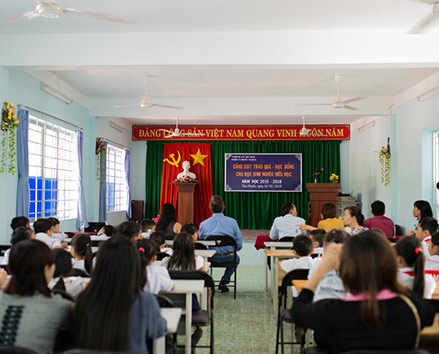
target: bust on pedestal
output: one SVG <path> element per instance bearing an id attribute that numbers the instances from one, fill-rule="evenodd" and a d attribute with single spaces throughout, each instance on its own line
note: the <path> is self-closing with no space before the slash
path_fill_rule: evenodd
<path id="1" fill-rule="evenodd" d="M 177 218 L 180 223 L 183 224 L 190 222 L 190 223 L 194 223 L 194 199 L 195 187 L 199 183 L 195 182 L 196 176 L 195 174 L 189 171 L 190 165 L 189 161 L 184 161 L 182 165 L 183 167 L 183 171 L 177 175 L 177 180 L 173 182 L 177 187 L 178 193 L 178 199 L 177 204 L 178 214 Z M 188 179 L 192 182 L 183 182 Z"/>
<path id="2" fill-rule="evenodd" d="M 196 175 L 193 173 L 189 171 L 190 167 L 190 163 L 189 161 L 185 161 L 182 163 L 183 171 L 177 175 L 177 179 L 183 179 L 187 177 L 188 177 L 194 180 L 196 179 Z"/>

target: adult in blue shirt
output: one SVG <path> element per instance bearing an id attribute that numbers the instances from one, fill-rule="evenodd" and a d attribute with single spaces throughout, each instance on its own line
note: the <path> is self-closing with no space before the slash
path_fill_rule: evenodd
<path id="1" fill-rule="evenodd" d="M 215 195 L 210 199 L 210 208 L 213 213 L 211 217 L 203 221 L 200 225 L 199 236 L 201 240 L 205 239 L 209 236 L 216 235 L 227 235 L 233 237 L 236 241 L 238 252 L 242 247 L 242 235 L 240 229 L 236 220 L 223 214 L 225 207 L 223 199 L 219 196 Z M 234 250 L 233 246 L 225 246 L 223 247 L 212 247 L 216 250 L 216 254 L 211 258 L 213 262 L 222 263 L 229 263 L 234 261 Z M 231 267 L 226 269 L 218 288 L 222 292 L 228 292 L 229 290 L 226 284 L 230 282 L 231 277 L 235 271 L 236 267 Z M 236 255 L 236 266 L 238 265 L 240 260 L 238 255 Z"/>

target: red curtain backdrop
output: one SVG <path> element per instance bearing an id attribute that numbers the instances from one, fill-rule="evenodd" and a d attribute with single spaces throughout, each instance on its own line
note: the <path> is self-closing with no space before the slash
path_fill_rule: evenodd
<path id="1" fill-rule="evenodd" d="M 183 161 L 189 161 L 191 166 L 190 171 L 196 174 L 199 183 L 195 190 L 194 211 L 194 220 L 197 225 L 212 215 L 209 206 L 210 199 L 213 194 L 211 163 L 211 144 L 207 143 L 166 143 L 164 147 L 160 203 L 160 207 L 165 203 L 172 203 L 177 209 L 177 187 L 172 183 L 176 178 L 177 174 L 183 171 L 182 165 Z M 204 167 L 200 162 L 194 165 L 195 159 L 190 155 L 208 155 L 198 160 L 204 162 Z M 178 167 L 175 165 L 178 160 Z M 172 158 L 171 154 L 175 155 Z"/>

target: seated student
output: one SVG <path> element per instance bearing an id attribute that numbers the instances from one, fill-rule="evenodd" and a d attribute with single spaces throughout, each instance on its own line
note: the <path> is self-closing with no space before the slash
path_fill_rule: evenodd
<path id="1" fill-rule="evenodd" d="M 52 237 L 53 232 L 52 231 L 52 223 L 49 219 L 45 218 L 39 218 L 34 222 L 33 226 L 36 234 L 35 237 L 36 240 L 43 242 L 51 249 L 56 248 L 61 248 L 62 246 L 60 241 L 59 240 Z"/>
<path id="2" fill-rule="evenodd" d="M 419 239 L 422 243 L 423 253 L 424 251 L 425 256 L 429 256 L 428 244 L 431 238 L 432 234 L 438 231 L 438 223 L 436 219 L 432 217 L 424 217 L 418 222 L 417 229 L 415 234 L 417 239 Z"/>
<path id="3" fill-rule="evenodd" d="M 93 254 L 91 246 L 91 240 L 89 235 L 80 233 L 74 236 L 71 241 L 71 247 L 70 252 L 73 258 L 72 261 L 72 267 L 83 271 L 90 275 L 93 273 Z"/>
<path id="4" fill-rule="evenodd" d="M 13 232 L 19 227 L 20 227 L 30 228 L 30 222 L 28 218 L 24 216 L 20 216 L 18 217 L 14 217 L 11 221 L 10 226 L 13 231 Z M 13 236 L 12 234 L 11 238 Z"/>
<path id="5" fill-rule="evenodd" d="M 295 237 L 293 244 L 292 250 L 295 255 L 293 258 L 281 261 L 280 260 L 280 265 L 281 269 L 288 273 L 289 272 L 295 269 L 310 269 L 313 263 L 314 263 L 314 259 L 310 256 L 313 252 L 313 243 L 310 237 L 304 235 L 300 235 Z"/>
<path id="6" fill-rule="evenodd" d="M 198 231 L 199 229 L 195 224 L 191 223 L 187 223 L 183 225 L 181 229 L 181 232 L 185 232 L 190 234 L 192 237 L 194 241 L 194 242 L 198 240 Z"/>
<path id="7" fill-rule="evenodd" d="M 429 274 L 425 274 L 424 269 L 425 260 L 423 251 L 421 247 L 421 242 L 416 238 L 407 236 L 398 240 L 394 247 L 397 254 L 397 258 L 399 270 L 398 277 L 398 281 L 408 288 L 412 290 L 419 295 L 427 299 L 431 299 L 434 291 L 436 287 L 436 283 L 433 277 Z"/>
<path id="8" fill-rule="evenodd" d="M 309 231 L 309 236 L 312 240 L 313 244 L 313 254 L 321 255 L 323 252 L 323 246 L 325 241 L 326 235 L 326 231 L 323 229 L 317 229 L 315 230 Z"/>
<path id="9" fill-rule="evenodd" d="M 431 238 L 428 245 L 429 251 L 430 256 L 426 257 L 425 265 L 425 269 L 428 270 L 439 270 L 439 232 L 435 232 L 431 237 Z"/>
<path id="10" fill-rule="evenodd" d="M 176 216 L 176 210 L 173 204 L 169 203 L 166 203 L 162 205 L 159 217 L 155 226 L 154 226 L 152 231 L 157 231 L 162 232 L 166 240 L 173 240 L 176 235 L 180 232 L 182 225 L 177 221 Z"/>
<path id="11" fill-rule="evenodd" d="M 127 222 L 123 222 L 116 227 L 114 231 L 114 235 L 117 237 L 121 236 L 127 238 L 132 242 L 134 242 L 139 238 L 141 237 L 141 232 L 140 225 L 133 221 L 125 221 Z"/>
<path id="12" fill-rule="evenodd" d="M 75 276 L 68 276 L 72 269 L 72 258 L 69 252 L 65 250 L 61 249 L 53 249 L 52 252 L 55 262 L 55 272 L 53 276 L 53 279 L 49 282 L 48 287 L 53 290 L 55 289 L 62 290 L 66 292 L 75 298 L 85 289 L 86 285 L 83 278 Z"/>
<path id="13" fill-rule="evenodd" d="M 359 208 L 355 206 L 349 206 L 351 207 L 346 207 L 344 210 L 344 215 L 343 219 L 345 226 L 346 224 L 345 231 L 352 235 L 368 230 L 368 228 L 364 227 L 364 217 Z"/>
<path id="14" fill-rule="evenodd" d="M 32 240 L 26 240 L 13 245 L 10 256 L 9 269 L 12 275 L 6 286 L 0 294 L 0 317 L 4 331 L 8 331 L 8 335 L 0 335 L 0 344 L 23 347 L 42 354 L 51 353 L 59 327 L 69 325 L 72 303 L 58 295 L 52 295 L 47 285 L 55 272 L 54 258 L 48 246 L 40 241 Z"/>
<path id="15" fill-rule="evenodd" d="M 13 236 L 11 242 L 11 247 L 18 243 L 19 242 L 30 239 L 34 239 L 35 237 L 35 233 L 32 229 L 24 227 L 18 227 L 18 228 L 14 230 Z M 5 251 L 3 259 L 1 263 L 1 265 L 8 265 L 11 248 L 10 248 Z"/>
<path id="16" fill-rule="evenodd" d="M 154 221 L 151 219 L 143 219 L 140 224 L 143 238 L 148 239 L 150 235 L 152 232 L 152 230 L 155 225 Z"/>
<path id="17" fill-rule="evenodd" d="M 64 233 L 60 232 L 60 222 L 57 218 L 53 217 L 49 217 L 48 219 L 52 222 L 52 237 L 59 240 L 61 242 L 63 242 L 67 237 L 68 236 Z"/>
<path id="18" fill-rule="evenodd" d="M 395 226 L 393 222 L 390 218 L 384 216 L 385 212 L 385 205 L 382 201 L 376 200 L 371 205 L 371 212 L 374 217 L 366 219 L 364 223 L 364 226 L 370 229 L 375 228 L 380 230 L 384 232 L 387 237 L 393 238 L 395 234 Z"/>
<path id="19" fill-rule="evenodd" d="M 163 234 L 158 231 L 154 231 L 156 232 L 152 232 L 149 239 L 155 242 L 156 242 L 159 247 L 160 252 L 159 250 L 158 256 L 159 260 L 163 259 L 165 257 L 164 253 L 167 256 L 171 256 L 173 252 L 172 249 L 166 247 L 166 241 Z"/>
<path id="20" fill-rule="evenodd" d="M 147 339 L 165 336 L 166 332 L 166 322 L 160 314 L 160 307 L 153 294 L 142 292 L 140 256 L 134 244 L 126 237 L 112 237 L 100 245 L 95 271 L 87 287 L 78 297 L 74 310 L 74 322 L 73 331 L 75 347 L 83 349 L 99 350 L 103 352 L 116 351 L 124 352 L 149 353 L 147 346 Z"/>
<path id="21" fill-rule="evenodd" d="M 397 281 L 397 271 L 396 258 L 392 247 L 383 235 L 371 230 L 349 237 L 343 245 L 337 244 L 330 244 L 325 251 L 320 265 L 305 285 L 298 298 L 294 301 L 291 316 L 297 325 L 319 331 L 329 339 L 329 353 L 339 353 L 357 349 L 402 350 L 413 349 L 417 343 L 418 329 L 413 310 L 413 305 L 418 312 L 421 328 L 431 325 L 434 319 L 434 310 L 428 303 L 416 294 L 408 290 Z M 340 276 L 350 295 L 345 299 L 330 299 L 313 302 L 314 291 L 325 273 L 339 268 Z"/>
<path id="22" fill-rule="evenodd" d="M 174 289 L 174 284 L 172 280 L 169 275 L 167 268 L 162 266 L 152 266 L 157 259 L 157 254 L 159 251 L 159 247 L 156 242 L 146 239 L 140 239 L 136 241 L 136 246 L 139 252 L 141 259 L 143 268 L 145 268 L 146 276 L 146 283 L 143 288 L 144 292 L 149 292 L 156 295 L 161 291 L 169 291 Z"/>
<path id="23" fill-rule="evenodd" d="M 96 236 L 95 240 L 106 240 L 112 236 L 113 236 L 114 230 L 115 230 L 114 226 L 110 225 L 104 225 L 98 232 L 97 238 Z"/>
<path id="24" fill-rule="evenodd" d="M 325 203 L 322 207 L 321 211 L 321 215 L 322 219 L 318 223 L 317 228 L 314 227 L 309 225 L 300 225 L 300 230 L 304 231 L 305 230 L 311 231 L 317 229 L 324 229 L 325 231 L 329 231 L 335 229 L 341 229 L 345 227 L 342 219 L 336 218 L 336 206 L 332 203 Z"/>
<path id="25" fill-rule="evenodd" d="M 433 214 L 431 206 L 429 202 L 424 200 L 418 200 L 414 202 L 414 204 L 412 212 L 417 221 L 415 224 L 413 229 L 407 231 L 406 235 L 410 236 L 415 235 L 417 228 L 417 226 L 420 220 L 425 217 L 433 217 Z"/>
<path id="26" fill-rule="evenodd" d="M 282 205 L 281 212 L 283 216 L 276 217 L 270 230 L 270 239 L 275 240 L 281 239 L 286 236 L 295 236 L 301 234 L 299 226 L 305 224 L 305 220 L 303 218 L 297 217 L 297 209 L 295 205 L 291 202 L 287 202 Z"/>

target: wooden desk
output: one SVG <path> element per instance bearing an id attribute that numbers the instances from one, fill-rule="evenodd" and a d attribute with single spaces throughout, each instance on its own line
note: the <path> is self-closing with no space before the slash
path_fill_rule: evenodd
<path id="1" fill-rule="evenodd" d="M 276 313 L 278 308 L 278 267 L 277 263 L 279 258 L 290 258 L 295 255 L 293 250 L 278 249 L 274 250 L 268 249 L 264 250 L 266 257 L 272 257 L 271 266 L 272 275 L 271 290 L 271 294 L 274 312 Z"/>
<path id="2" fill-rule="evenodd" d="M 207 262 L 208 258 L 209 258 L 215 255 L 216 251 L 217 250 L 195 250 L 195 256 L 199 256 L 203 257 L 204 261 Z"/>
<path id="3" fill-rule="evenodd" d="M 161 308 L 161 316 L 166 320 L 167 326 L 167 334 L 176 333 L 177 331 L 178 324 L 180 320 L 182 309 L 180 308 Z M 165 336 L 157 338 L 153 339 L 153 354 L 166 354 L 166 349 Z"/>
<path id="4" fill-rule="evenodd" d="M 167 292 L 160 292 L 166 294 L 185 294 L 185 312 L 184 310 L 185 318 L 185 354 L 191 354 L 191 341 L 192 313 L 192 294 L 198 294 L 202 295 L 204 288 L 204 280 L 181 280 L 175 279 L 173 281 L 175 286 L 174 290 Z"/>
<path id="5" fill-rule="evenodd" d="M 298 292 L 299 293 L 301 292 L 304 286 L 307 281 L 308 280 L 293 280 L 292 283 L 294 285 Z"/>
<path id="6" fill-rule="evenodd" d="M 208 247 L 211 246 L 215 246 L 215 242 L 214 241 L 198 240 L 193 242 L 198 243 L 199 243 L 204 245 Z M 166 245 L 168 246 L 172 246 L 173 244 L 173 240 L 166 240 Z"/>
<path id="7" fill-rule="evenodd" d="M 274 249 L 283 248 L 291 249 L 293 245 L 293 242 L 274 242 L 270 241 L 268 242 L 264 242 L 265 247 L 272 250 Z M 267 261 L 268 257 L 269 256 L 265 255 L 265 291 L 267 291 L 268 287 L 268 263 Z M 272 261 L 270 264 L 272 269 L 273 264 Z"/>
<path id="8" fill-rule="evenodd" d="M 429 338 L 435 337 L 439 339 L 439 313 L 436 313 L 434 321 L 432 326 L 426 327 L 421 331 L 421 338 L 424 337 L 431 339 Z"/>

